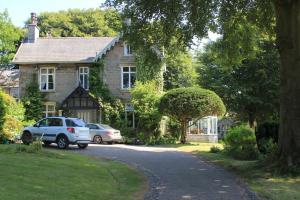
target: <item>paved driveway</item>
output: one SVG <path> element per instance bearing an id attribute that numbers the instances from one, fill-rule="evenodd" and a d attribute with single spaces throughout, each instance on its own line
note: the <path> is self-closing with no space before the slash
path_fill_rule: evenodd
<path id="1" fill-rule="evenodd" d="M 86 150 L 80 151 L 81 153 L 99 157 L 122 161 L 139 169 L 148 177 L 150 185 L 149 190 L 145 196 L 145 200 L 177 200 L 181 199 L 206 200 L 230 200 L 257 199 L 254 194 L 239 184 L 234 176 L 221 168 L 207 163 L 193 155 L 179 152 L 172 148 L 165 148 L 119 145 L 90 145 Z"/>

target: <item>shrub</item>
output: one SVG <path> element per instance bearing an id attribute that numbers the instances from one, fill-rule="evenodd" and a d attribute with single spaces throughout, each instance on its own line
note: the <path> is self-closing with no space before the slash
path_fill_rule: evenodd
<path id="1" fill-rule="evenodd" d="M 215 115 L 220 116 L 224 115 L 225 111 L 225 107 L 220 97 L 215 93 L 209 90 L 204 89 L 197 87 L 189 87 L 185 88 L 181 88 L 173 89 L 164 94 L 161 99 L 159 104 L 159 108 L 161 112 L 177 120 L 181 125 L 181 143 L 186 143 L 186 132 L 187 124 L 190 119 L 198 119 L 210 115 Z"/>
<path id="2" fill-rule="evenodd" d="M 22 127 L 22 122 L 24 119 L 24 109 L 22 103 L 18 103 L 15 99 L 1 90 L 0 91 L 0 107 L 1 111 L 0 116 L 0 139 L 2 142 L 8 140 L 13 140 L 14 137 L 19 134 L 23 126 Z"/>
<path id="3" fill-rule="evenodd" d="M 162 116 L 158 109 L 158 105 L 160 97 L 161 97 L 161 93 L 156 82 L 154 81 L 149 81 L 144 83 L 140 82 L 136 82 L 135 87 L 131 91 L 132 99 L 131 101 L 134 107 L 135 112 L 137 121 L 136 125 L 137 131 L 144 133 L 146 137 L 158 136 L 160 131 L 159 129 Z"/>
<path id="4" fill-rule="evenodd" d="M 270 142 L 271 141 L 275 144 L 279 143 L 278 142 L 279 128 L 279 123 L 275 122 L 265 122 L 263 123 L 258 125 L 258 126 L 255 132 L 257 143 L 258 147 L 260 152 L 264 154 L 266 153 L 263 145 L 266 141 Z"/>
<path id="5" fill-rule="evenodd" d="M 37 82 L 37 78 L 38 77 L 34 76 L 32 82 L 27 85 L 25 94 L 22 99 L 22 101 L 24 105 L 25 111 L 25 119 L 28 120 L 32 120 L 37 121 L 43 117 L 44 115 L 43 113 L 44 107 L 43 105 L 44 95 L 40 92 L 38 83 Z"/>
<path id="6" fill-rule="evenodd" d="M 218 153 L 222 151 L 220 147 L 214 146 L 213 145 L 210 149 L 210 153 Z"/>
<path id="7" fill-rule="evenodd" d="M 231 128 L 228 130 L 224 139 L 224 148 L 227 153 L 235 158 L 245 160 L 257 159 L 258 157 L 258 152 L 255 135 L 253 130 L 246 126 L 243 125 Z"/>

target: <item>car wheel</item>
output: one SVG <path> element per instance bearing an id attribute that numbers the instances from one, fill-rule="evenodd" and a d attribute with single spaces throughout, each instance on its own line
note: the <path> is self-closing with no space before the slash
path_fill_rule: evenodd
<path id="1" fill-rule="evenodd" d="M 33 138 L 32 134 L 28 131 L 24 131 L 21 137 L 22 142 L 27 145 L 28 145 L 33 142 Z"/>
<path id="2" fill-rule="evenodd" d="M 77 144 L 80 149 L 85 149 L 88 145 L 89 144 Z"/>
<path id="3" fill-rule="evenodd" d="M 93 141 L 97 144 L 102 144 L 103 142 L 101 136 L 97 135 L 95 136 L 94 137 Z"/>
<path id="4" fill-rule="evenodd" d="M 47 141 L 43 141 L 43 142 L 45 146 L 49 146 L 52 142 Z"/>
<path id="5" fill-rule="evenodd" d="M 57 145 L 59 149 L 66 149 L 69 145 L 68 138 L 64 135 L 60 135 L 59 137 L 58 135 L 57 141 Z"/>

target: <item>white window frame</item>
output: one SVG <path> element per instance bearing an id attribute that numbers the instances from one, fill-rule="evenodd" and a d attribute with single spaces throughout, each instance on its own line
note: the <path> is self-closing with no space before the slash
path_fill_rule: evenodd
<path id="1" fill-rule="evenodd" d="M 50 113 L 54 114 L 55 117 L 56 111 L 56 103 L 54 102 L 46 102 L 44 103 L 45 109 L 43 112 L 45 115 L 45 117 L 48 117 Z M 53 106 L 54 108 L 54 110 L 50 110 L 49 112 L 49 106 Z"/>
<path id="2" fill-rule="evenodd" d="M 56 74 L 56 70 L 55 67 L 41 67 L 39 73 L 39 87 L 40 91 L 44 92 L 51 91 L 55 91 Z M 41 84 L 42 79 L 42 75 L 46 75 L 47 79 L 46 80 L 46 89 L 42 89 L 42 82 Z M 53 89 L 52 89 L 47 88 L 49 87 L 49 75 L 53 75 Z M 46 70 L 47 71 L 46 74 L 42 74 L 42 70 Z M 52 69 L 53 71 L 53 73 L 49 73 L 49 69 Z"/>
<path id="3" fill-rule="evenodd" d="M 134 87 L 131 87 L 131 76 L 132 72 L 134 75 L 135 73 L 135 81 L 137 77 L 136 76 L 136 70 L 137 70 L 135 66 L 125 66 L 121 66 L 121 88 L 125 90 L 128 90 Z M 129 74 L 129 86 L 128 88 L 124 88 L 123 81 L 123 74 Z M 122 70 L 126 67 L 130 68 L 129 69 L 129 71 L 127 72 L 125 72 Z M 133 73 L 131 70 L 131 68 L 135 68 L 135 70 Z"/>
<path id="4" fill-rule="evenodd" d="M 85 90 L 89 90 L 89 71 L 90 73 L 89 67 L 83 66 L 85 67 L 79 67 L 78 72 L 78 78 L 79 82 L 81 85 Z M 81 83 L 80 76 L 80 75 L 86 75 L 87 79 L 87 86 L 85 89 L 84 80 L 83 83 Z M 85 74 L 84 69 L 87 69 L 87 71 Z M 79 72 L 82 70 L 80 69 L 83 69 L 83 73 Z"/>
<path id="5" fill-rule="evenodd" d="M 124 56 L 132 56 L 133 54 L 133 53 L 132 49 L 130 45 L 126 43 L 124 43 Z"/>

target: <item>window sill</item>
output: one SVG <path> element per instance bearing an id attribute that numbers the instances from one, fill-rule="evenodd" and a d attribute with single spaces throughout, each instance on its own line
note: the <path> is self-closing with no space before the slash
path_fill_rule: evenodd
<path id="1" fill-rule="evenodd" d="M 57 91 L 53 90 L 40 90 L 40 92 L 47 93 L 53 93 Z"/>

